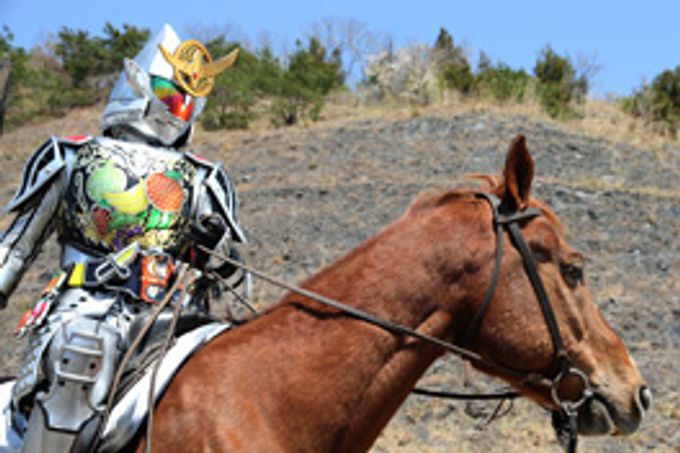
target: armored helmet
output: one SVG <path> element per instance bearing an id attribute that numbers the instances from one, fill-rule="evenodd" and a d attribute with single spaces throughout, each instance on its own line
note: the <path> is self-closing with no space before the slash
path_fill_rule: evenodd
<path id="1" fill-rule="evenodd" d="M 112 90 L 100 124 L 100 129 L 104 135 L 116 137 L 133 136 L 151 143 L 180 147 L 189 140 L 193 124 L 204 108 L 207 96 L 214 84 L 214 77 L 235 63 L 238 49 L 214 62 L 204 46 L 195 40 L 181 41 L 170 25 L 164 24 L 159 31 L 148 40 L 138 55 L 133 59 L 125 59 L 123 69 Z"/>

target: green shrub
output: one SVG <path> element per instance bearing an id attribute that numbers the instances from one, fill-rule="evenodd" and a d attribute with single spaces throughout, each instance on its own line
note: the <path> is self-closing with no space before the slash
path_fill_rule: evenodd
<path id="1" fill-rule="evenodd" d="M 256 78 L 252 76 L 257 72 L 259 64 L 257 56 L 241 48 L 236 44 L 226 42 L 223 36 L 206 43 L 209 52 L 216 58 L 220 58 L 239 47 L 239 56 L 234 65 L 216 77 L 213 90 L 208 97 L 206 110 L 201 118 L 202 125 L 208 130 L 225 129 L 247 129 L 254 116 L 252 109 L 257 97 Z"/>
<path id="2" fill-rule="evenodd" d="M 465 95 L 472 94 L 476 88 L 476 80 L 464 51 L 461 46 L 456 46 L 451 35 L 445 28 L 441 28 L 432 51 L 434 60 L 440 80 L 445 88 L 455 90 Z"/>
<path id="3" fill-rule="evenodd" d="M 556 54 L 548 45 L 541 52 L 534 66 L 534 73 L 538 83 L 538 92 L 543 106 L 547 113 L 554 118 L 572 116 L 574 112 L 571 107 L 571 103 L 579 103 L 584 101 L 588 88 L 588 80 L 584 75 L 578 76 L 570 59 Z"/>
<path id="4" fill-rule="evenodd" d="M 281 63 L 274 55 L 270 48 L 266 47 L 256 53 L 257 63 L 255 70 L 249 76 L 253 81 L 253 85 L 257 96 L 262 97 L 270 96 L 276 94 L 278 87 L 282 80 L 284 74 L 284 70 Z"/>
<path id="5" fill-rule="evenodd" d="M 637 90 L 629 97 L 622 100 L 621 104 L 624 110 L 651 123 L 656 123 L 664 130 L 675 135 L 680 124 L 680 65 L 672 70 L 665 70 L 656 76 L 650 85 L 646 85 Z"/>
<path id="6" fill-rule="evenodd" d="M 277 126 L 294 124 L 305 118 L 314 121 L 318 120 L 326 97 L 331 91 L 344 85 L 344 74 L 342 70 L 340 51 L 336 49 L 329 54 L 317 38 L 311 37 L 305 49 L 299 39 L 296 44 L 296 50 L 291 56 L 287 68 L 277 80 L 278 85 L 273 87 L 274 98 L 271 109 L 272 117 L 272 123 Z"/>
<path id="7" fill-rule="evenodd" d="M 89 77 L 116 73 L 122 70 L 123 59 L 126 57 L 131 58 L 139 52 L 148 38 L 149 34 L 149 29 L 141 29 L 127 24 L 123 24 L 123 31 L 119 30 L 109 23 L 105 23 L 104 31 L 105 37 L 90 37 L 88 32 L 83 30 L 75 30 L 64 26 L 58 33 L 58 41 L 55 46 L 55 54 L 60 60 L 64 69 L 71 77 L 72 85 L 77 88 L 84 86 Z"/>
<path id="8" fill-rule="evenodd" d="M 476 84 L 478 93 L 484 97 L 488 97 L 500 102 L 519 102 L 523 101 L 529 82 L 531 78 L 523 69 L 515 70 L 503 63 L 499 63 L 495 66 L 491 64 L 490 60 L 482 53 L 478 66 L 478 71 L 476 75 Z"/>
<path id="9" fill-rule="evenodd" d="M 342 63 L 339 49 L 334 49 L 329 55 L 326 49 L 315 36 L 310 38 L 306 49 L 303 48 L 300 41 L 296 42 L 297 50 L 291 55 L 287 70 L 291 77 L 311 90 L 322 95 L 326 95 L 332 90 L 343 85 L 345 76 L 342 71 Z"/>
<path id="10" fill-rule="evenodd" d="M 324 103 L 324 95 L 304 85 L 296 76 L 289 72 L 286 72 L 277 88 L 277 94 L 274 98 L 270 110 L 272 124 L 278 127 L 294 125 L 300 121 L 306 119 L 316 121 L 320 118 L 320 114 Z"/>
<path id="11" fill-rule="evenodd" d="M 53 116 L 61 116 L 74 107 L 91 105 L 108 96 L 108 89 L 115 80 L 115 76 L 122 68 L 123 56 L 132 57 L 139 51 L 148 37 L 149 31 L 125 24 L 121 30 L 107 23 L 104 28 L 104 37 L 92 37 L 85 31 L 62 28 L 54 47 L 54 55 L 46 54 L 38 48 L 28 52 L 22 48 L 12 46 L 13 35 L 7 26 L 0 35 L 0 53 L 9 52 L 12 60 L 12 82 L 9 93 L 6 119 L 8 127 L 15 127 L 27 121 Z"/>
<path id="12" fill-rule="evenodd" d="M 52 58 L 37 51 L 29 53 L 20 47 L 12 47 L 13 36 L 8 27 L 3 27 L 3 33 L 0 37 L 0 47 L 3 53 L 9 53 L 12 66 L 12 81 L 10 85 L 7 102 L 6 125 L 11 128 L 31 120 L 47 116 L 61 116 L 65 110 L 72 107 L 69 97 L 74 95 L 70 87 L 67 76 L 58 63 Z"/>
<path id="13" fill-rule="evenodd" d="M 4 56 L 6 53 L 10 53 L 12 51 L 12 47 L 11 43 L 12 43 L 15 37 L 9 26 L 3 25 L 0 32 L 0 58 Z"/>
<path id="14" fill-rule="evenodd" d="M 68 109 L 92 103 L 86 91 L 72 88 L 69 84 L 68 77 L 62 72 L 44 65 L 36 55 L 30 55 L 18 51 L 14 60 L 19 64 L 13 65 L 13 79 L 9 94 L 7 118 L 8 127 L 15 127 L 28 121 L 45 117 L 54 117 L 63 116 Z"/>
<path id="15" fill-rule="evenodd" d="M 288 64 L 285 68 L 268 47 L 256 53 L 242 49 L 234 66 L 217 77 L 214 90 L 209 96 L 202 124 L 207 129 L 238 128 L 247 128 L 249 123 L 255 116 L 254 107 L 263 101 L 269 104 L 269 112 L 272 124 L 277 126 L 292 125 L 304 119 L 318 120 L 326 97 L 333 89 L 343 86 L 344 80 L 339 51 L 334 51 L 329 54 L 316 38 L 311 38 L 306 49 L 298 40 L 296 51 L 290 56 Z M 207 46 L 212 55 L 218 56 L 225 55 L 235 47 L 220 37 L 208 43 Z"/>

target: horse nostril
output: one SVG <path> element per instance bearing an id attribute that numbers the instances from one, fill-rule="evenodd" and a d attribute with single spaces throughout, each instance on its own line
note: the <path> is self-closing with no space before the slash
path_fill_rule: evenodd
<path id="1" fill-rule="evenodd" d="M 651 406 L 652 400 L 652 392 L 648 387 L 643 385 L 639 390 L 639 405 L 645 412 L 648 411 Z"/>

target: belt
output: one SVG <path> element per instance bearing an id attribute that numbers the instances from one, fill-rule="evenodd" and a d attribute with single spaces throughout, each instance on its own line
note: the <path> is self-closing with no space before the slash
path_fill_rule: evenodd
<path id="1" fill-rule="evenodd" d="M 107 289 L 117 291 L 123 291 L 134 297 L 149 303 L 156 303 L 162 299 L 174 273 L 175 265 L 174 259 L 170 255 L 151 251 L 141 250 L 139 245 L 135 242 L 116 252 L 100 258 L 92 258 L 80 263 L 76 263 L 67 271 L 69 276 L 66 284 L 70 287 L 83 287 L 97 289 Z"/>
<path id="2" fill-rule="evenodd" d="M 137 258 L 140 252 L 140 247 L 138 243 L 134 242 L 123 249 L 100 258 L 93 258 L 79 263 L 75 263 L 69 273 L 69 277 L 67 283 L 68 287 L 101 287 L 106 285 L 111 282 L 115 282 L 118 288 L 120 283 L 127 282 L 139 272 L 133 272 L 132 268 L 136 264 Z"/>
<path id="3" fill-rule="evenodd" d="M 34 307 L 26 311 L 20 319 L 15 329 L 15 335 L 20 337 L 30 330 L 41 325 L 50 312 L 63 287 L 93 287 L 125 290 L 134 296 L 138 295 L 139 279 L 131 278 L 139 273 L 132 270 L 140 250 L 138 243 L 134 243 L 121 250 L 101 258 L 93 258 L 84 262 L 76 263 L 56 273 L 42 292 L 40 297 Z"/>
<path id="4" fill-rule="evenodd" d="M 19 321 L 15 330 L 15 335 L 22 336 L 31 329 L 42 324 L 64 287 L 76 288 L 78 287 L 125 292 L 133 298 L 149 303 L 157 303 L 163 298 L 173 276 L 176 264 L 169 254 L 142 251 L 139 244 L 135 242 L 118 251 L 99 258 L 91 258 L 81 262 L 74 263 L 59 271 L 42 291 L 41 296 L 35 306 L 24 313 Z"/>

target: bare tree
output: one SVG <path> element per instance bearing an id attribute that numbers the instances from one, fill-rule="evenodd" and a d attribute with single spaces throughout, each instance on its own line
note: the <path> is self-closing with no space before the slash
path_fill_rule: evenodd
<path id="1" fill-rule="evenodd" d="M 370 31 L 365 23 L 353 18 L 328 17 L 310 25 L 307 33 L 308 37 L 316 37 L 327 50 L 332 51 L 337 49 L 341 52 L 343 64 L 343 70 L 350 81 L 357 76 L 357 65 L 365 62 L 367 56 L 383 50 L 382 41 L 378 36 Z"/>
<path id="2" fill-rule="evenodd" d="M 576 75 L 579 79 L 585 80 L 588 85 L 591 89 L 595 88 L 597 75 L 601 72 L 604 66 L 599 60 L 597 53 L 585 54 L 579 52 L 576 55 L 575 67 Z"/>
<path id="3" fill-rule="evenodd" d="M 269 49 L 268 50 L 272 51 L 274 47 L 274 39 L 271 33 L 267 31 L 261 31 L 257 33 L 256 44 L 256 48 L 259 50 Z"/>
<path id="4" fill-rule="evenodd" d="M 197 23 L 183 27 L 183 34 L 188 37 L 195 39 L 203 43 L 206 43 L 218 38 L 222 37 L 229 42 L 238 42 L 242 47 L 249 48 L 250 46 L 250 41 L 247 35 L 236 25 L 229 23 L 220 26 L 216 25 L 207 25 L 199 23 Z"/>

